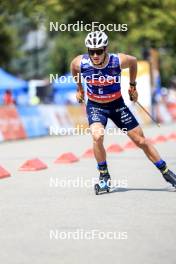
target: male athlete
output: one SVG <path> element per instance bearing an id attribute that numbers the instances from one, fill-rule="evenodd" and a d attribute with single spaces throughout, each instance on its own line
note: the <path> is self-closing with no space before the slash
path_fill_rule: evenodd
<path id="1" fill-rule="evenodd" d="M 170 170 L 168 168 L 165 161 L 161 157 L 153 145 L 146 139 L 140 126 L 136 119 L 129 109 L 125 104 L 121 94 L 121 86 L 120 82 L 121 72 L 122 69 L 129 68 L 129 96 L 132 101 L 136 102 L 138 98 L 138 94 L 136 89 L 137 61 L 135 57 L 121 53 L 116 54 L 112 53 L 108 53 L 107 47 L 108 45 L 108 37 L 104 32 L 96 31 L 88 34 L 85 40 L 85 45 L 88 49 L 86 54 L 80 55 L 73 59 L 71 63 L 71 70 L 72 74 L 77 80 L 77 92 L 76 97 L 79 102 L 84 102 L 84 92 L 81 80 L 81 74 L 86 81 L 87 85 L 87 92 L 88 100 L 86 109 L 90 128 L 93 139 L 93 148 L 95 157 L 97 162 L 100 175 L 100 180 L 104 180 L 106 182 L 110 179 L 106 159 L 106 153 L 103 144 L 104 136 L 102 132 L 106 126 L 109 117 L 115 124 L 115 125 L 121 129 L 126 130 L 129 137 L 138 147 L 142 149 L 148 158 L 159 170 L 162 174 L 165 180 L 170 183 L 176 188 L 176 175 Z"/>

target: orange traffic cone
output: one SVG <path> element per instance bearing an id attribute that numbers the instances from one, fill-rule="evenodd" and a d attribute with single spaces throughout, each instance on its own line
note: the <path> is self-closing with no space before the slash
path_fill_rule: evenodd
<path id="1" fill-rule="evenodd" d="M 35 159 L 28 160 L 18 169 L 21 171 L 35 171 L 45 169 L 47 168 L 47 165 L 42 162 L 42 161 L 37 158 Z"/>
<path id="2" fill-rule="evenodd" d="M 107 152 L 116 153 L 122 152 L 123 150 L 123 149 L 120 145 L 116 144 L 112 144 L 107 148 Z"/>
<path id="3" fill-rule="evenodd" d="M 137 147 L 134 142 L 130 141 L 126 143 L 123 148 L 126 149 L 133 149 Z"/>
<path id="4" fill-rule="evenodd" d="M 92 148 L 88 149 L 83 153 L 84 154 L 80 157 L 86 158 L 90 158 L 94 157 L 94 153 Z"/>
<path id="5" fill-rule="evenodd" d="M 4 169 L 4 168 L 0 166 L 0 179 L 4 178 L 9 177 L 11 176 L 9 172 Z"/>
<path id="6" fill-rule="evenodd" d="M 64 153 L 55 160 L 55 163 L 70 163 L 77 162 L 79 161 L 78 157 L 76 157 L 73 153 L 69 152 L 68 153 Z"/>

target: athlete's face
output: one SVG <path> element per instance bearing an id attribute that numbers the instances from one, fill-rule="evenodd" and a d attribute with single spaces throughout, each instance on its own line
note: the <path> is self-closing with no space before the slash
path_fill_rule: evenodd
<path id="1" fill-rule="evenodd" d="M 101 47 L 103 48 L 95 49 L 88 49 L 88 52 L 91 59 L 93 63 L 93 64 L 98 65 L 102 63 L 104 59 L 105 55 L 105 48 Z"/>

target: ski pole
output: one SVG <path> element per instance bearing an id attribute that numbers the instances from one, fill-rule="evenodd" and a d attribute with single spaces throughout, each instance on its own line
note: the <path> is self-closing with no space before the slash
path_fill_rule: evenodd
<path id="1" fill-rule="evenodd" d="M 141 108 L 151 119 L 159 128 L 160 126 L 160 125 L 148 111 L 137 101 L 136 102 L 139 107 L 141 107 Z"/>

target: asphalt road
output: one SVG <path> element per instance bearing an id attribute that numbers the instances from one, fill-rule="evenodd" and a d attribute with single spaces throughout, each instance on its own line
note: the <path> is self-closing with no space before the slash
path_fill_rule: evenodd
<path id="1" fill-rule="evenodd" d="M 72 151 L 79 157 L 86 149 L 91 147 L 91 136 L 67 136 L 65 137 L 52 137 L 16 142 L 4 143 L 0 145 L 0 164 L 12 173 L 11 177 L 0 180 L 0 263 L 9 264 L 71 264 L 107 263 L 130 264 L 176 264 L 176 230 L 175 226 L 176 220 L 176 193 L 168 185 L 157 170 L 146 158 L 142 151 L 138 149 L 124 151 L 118 154 L 108 154 L 109 169 L 111 173 L 114 188 L 112 192 L 96 196 L 91 185 L 91 179 L 97 175 L 96 164 L 93 158 L 83 159 L 74 164 L 60 165 L 53 162 L 62 152 Z M 167 141 L 156 146 L 163 158 L 167 161 L 170 168 L 176 171 L 176 141 Z M 37 156 L 48 165 L 48 169 L 35 172 L 22 172 L 18 171 L 19 166 L 26 160 Z M 145 135 L 154 137 L 159 134 L 166 135 L 176 130 L 176 123 L 158 128 L 153 126 L 145 129 Z M 123 144 L 129 140 L 126 136 L 106 136 L 105 145 L 113 143 Z"/>

